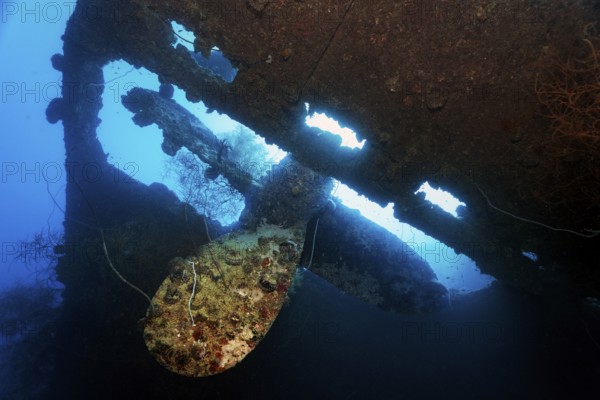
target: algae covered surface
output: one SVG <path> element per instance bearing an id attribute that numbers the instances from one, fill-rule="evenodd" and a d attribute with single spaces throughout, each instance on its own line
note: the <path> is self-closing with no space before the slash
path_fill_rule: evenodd
<path id="1" fill-rule="evenodd" d="M 173 372 L 190 377 L 199 377 L 217 374 L 234 366 L 255 348 L 268 331 L 284 303 L 295 272 L 305 236 L 305 227 L 300 225 L 289 228 L 284 228 L 265 224 L 254 231 L 236 231 L 202 246 L 195 255 L 185 259 L 177 258 L 171 261 L 169 274 L 160 286 L 152 300 L 153 308 L 145 322 L 144 339 L 150 352 L 162 366 Z"/>

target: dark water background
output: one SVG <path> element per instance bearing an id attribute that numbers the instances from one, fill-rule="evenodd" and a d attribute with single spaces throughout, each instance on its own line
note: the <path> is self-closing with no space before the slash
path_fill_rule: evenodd
<path id="1" fill-rule="evenodd" d="M 528 295 L 495 284 L 490 288 L 454 300 L 452 308 L 428 315 L 405 315 L 385 312 L 345 294 L 310 272 L 306 272 L 266 337 L 238 366 L 217 376 L 199 379 L 179 377 L 161 368 L 145 350 L 140 329 L 132 326 L 125 339 L 136 343 L 137 351 L 128 350 L 89 357 L 88 349 L 103 341 L 112 342 L 120 340 L 117 336 L 95 338 L 96 342 L 55 347 L 51 338 L 40 341 L 32 347 L 56 351 L 59 362 L 69 362 L 74 370 L 88 370 L 85 380 L 75 380 L 69 375 L 56 377 L 52 369 L 45 370 L 46 375 L 61 382 L 58 389 L 54 385 L 49 399 L 104 398 L 193 399 L 197 398 L 294 399 L 317 398 L 346 399 L 437 399 L 441 397 L 449 399 L 595 399 L 600 393 L 600 348 L 597 343 L 600 331 L 600 309 L 561 299 L 549 299 Z M 27 368 L 29 353 L 18 354 L 17 368 Z M 74 320 L 69 326 L 75 336 L 79 328 Z M 39 373 L 36 365 L 30 365 L 32 372 Z M 112 365 L 115 371 L 107 371 L 105 365 Z"/>
<path id="2" fill-rule="evenodd" d="M 596 309 L 591 311 L 560 300 L 550 301 L 513 292 L 498 285 L 454 302 L 453 308 L 433 315 L 410 316 L 383 312 L 343 294 L 312 274 L 306 274 L 302 287 L 293 295 L 291 303 L 283 311 L 259 351 L 249 356 L 249 364 L 256 362 L 270 367 L 255 373 L 261 375 L 260 381 L 274 383 L 277 392 L 282 396 L 286 393 L 323 393 L 326 397 L 343 399 L 378 398 L 432 399 L 437 398 L 548 398 L 593 398 L 600 393 L 600 350 L 588 334 L 588 329 L 598 332 L 600 311 Z"/>

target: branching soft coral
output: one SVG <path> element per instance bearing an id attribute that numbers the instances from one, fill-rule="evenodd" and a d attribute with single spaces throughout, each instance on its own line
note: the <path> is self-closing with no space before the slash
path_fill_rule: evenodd
<path id="1" fill-rule="evenodd" d="M 539 100 L 543 106 L 543 114 L 550 122 L 551 131 L 542 146 L 545 156 L 549 159 L 553 168 L 547 169 L 547 174 L 540 179 L 536 195 L 541 200 L 550 205 L 562 203 L 573 209 L 586 209 L 600 202 L 600 37 L 591 34 L 588 28 L 580 42 L 581 46 L 578 53 L 565 61 L 553 56 L 547 59 L 541 75 L 536 82 L 535 90 Z"/>

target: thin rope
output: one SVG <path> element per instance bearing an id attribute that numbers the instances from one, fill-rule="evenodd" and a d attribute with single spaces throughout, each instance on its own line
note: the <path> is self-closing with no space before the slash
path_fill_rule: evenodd
<path id="1" fill-rule="evenodd" d="M 592 238 L 600 234 L 600 230 L 593 230 L 589 229 L 586 231 L 593 232 L 588 234 L 579 232 L 564 228 L 557 228 L 546 224 L 541 222 L 518 216 L 509 212 L 499 208 L 491 203 L 488 197 L 476 183 L 475 185 L 487 202 L 489 206 L 497 211 L 514 218 L 522 221 L 540 226 L 554 231 L 561 232 L 565 232 L 573 234 L 581 237 L 588 238 Z"/>
<path id="2" fill-rule="evenodd" d="M 145 292 L 135 285 L 124 278 L 114 266 L 109 256 L 104 235 L 103 231 L 100 225 L 99 220 L 95 211 L 92 205 L 83 191 L 83 190 L 74 178 L 75 177 L 71 177 L 74 184 L 77 188 L 91 212 L 94 218 L 96 225 L 96 227 L 99 231 L 101 237 L 103 250 L 106 258 L 110 267 L 120 280 L 145 297 L 148 302 L 150 306 L 150 311 L 154 311 L 153 303 L 151 299 Z"/>
<path id="3" fill-rule="evenodd" d="M 319 222 L 319 218 L 317 218 L 313 235 L 312 243 L 311 254 L 308 264 L 306 268 L 309 269 L 312 263 L 314 252 L 316 236 Z"/>
<path id="4" fill-rule="evenodd" d="M 149 304 L 151 309 L 153 309 L 153 305 L 151 300 L 149 296 L 145 292 L 129 281 L 122 276 L 112 263 L 108 253 L 103 232 L 101 228 L 99 228 L 102 241 L 103 250 L 107 260 L 110 267 L 117 276 L 126 284 L 130 287 L 138 292 L 145 297 Z"/>
<path id="5" fill-rule="evenodd" d="M 188 309 L 192 325 L 193 326 L 195 326 L 195 322 L 193 316 L 191 308 L 192 301 L 194 297 L 196 289 L 197 280 L 197 276 L 195 268 L 195 264 L 194 262 L 190 262 L 193 273 L 193 286 L 191 294 L 188 303 Z"/>

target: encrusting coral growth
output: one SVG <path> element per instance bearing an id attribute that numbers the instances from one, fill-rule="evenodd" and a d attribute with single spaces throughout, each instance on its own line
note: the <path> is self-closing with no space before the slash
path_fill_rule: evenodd
<path id="1" fill-rule="evenodd" d="M 197 254 L 187 259 L 176 258 L 170 263 L 171 272 L 160 287 L 152 300 L 154 310 L 145 321 L 144 339 L 149 350 L 161 365 L 173 372 L 186 376 L 199 377 L 217 374 L 236 365 L 255 347 L 266 334 L 283 305 L 294 276 L 305 233 L 304 223 L 286 229 L 271 225 L 260 226 L 254 231 L 237 231 L 212 241 L 199 249 Z M 219 269 L 215 268 L 216 263 L 220 263 Z"/>

